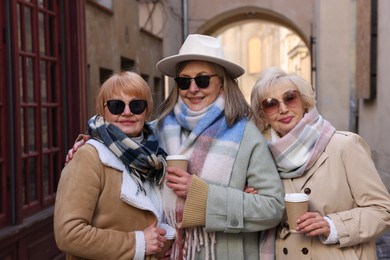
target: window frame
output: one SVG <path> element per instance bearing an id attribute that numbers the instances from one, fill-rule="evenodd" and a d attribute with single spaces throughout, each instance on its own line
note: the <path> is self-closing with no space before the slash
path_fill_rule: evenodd
<path id="1" fill-rule="evenodd" d="M 54 205 L 56 188 L 63 165 L 63 112 L 60 47 L 61 37 L 59 0 L 29 1 L 10 1 L 7 8 L 12 15 L 7 22 L 2 17 L 0 22 L 1 28 L 8 26 L 6 37 L 6 43 L 0 42 L 0 62 L 5 71 L 1 71 L 0 123 L 10 126 L 1 128 L 0 165 L 1 204 L 0 209 L 0 228 L 10 225 L 20 224 L 26 218 L 45 209 Z M 6 7 L 2 2 L 0 13 L 6 13 Z"/>

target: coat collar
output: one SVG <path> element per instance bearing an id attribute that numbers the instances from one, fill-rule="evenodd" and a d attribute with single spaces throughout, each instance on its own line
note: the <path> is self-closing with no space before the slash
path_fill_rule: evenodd
<path id="1" fill-rule="evenodd" d="M 124 164 L 107 146 L 100 142 L 91 138 L 87 143 L 95 147 L 99 155 L 100 160 L 105 166 L 110 167 L 122 172 L 122 181 L 120 198 L 126 203 L 132 206 L 143 210 L 147 210 L 153 212 L 160 223 L 161 223 L 162 217 L 162 204 L 161 191 L 158 186 L 153 184 L 148 181 L 144 182 L 143 186 L 146 192 L 146 193 L 138 190 L 138 187 L 135 181 L 131 176 Z"/>

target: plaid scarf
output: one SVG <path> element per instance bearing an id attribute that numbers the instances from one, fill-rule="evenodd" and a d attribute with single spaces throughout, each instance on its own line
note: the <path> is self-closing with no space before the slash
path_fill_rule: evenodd
<path id="1" fill-rule="evenodd" d="M 146 180 L 148 180 L 159 185 L 160 185 L 163 179 L 165 172 L 166 161 L 165 160 L 166 154 L 164 150 L 160 148 L 154 129 L 146 122 L 143 130 L 144 140 L 140 143 L 130 138 L 126 135 L 116 126 L 105 121 L 103 117 L 99 116 L 93 116 L 88 122 L 88 133 L 91 137 L 104 144 L 123 162 L 128 169 L 128 171 L 136 182 L 139 190 L 146 192 L 142 184 Z"/>
<path id="2" fill-rule="evenodd" d="M 209 183 L 215 183 L 222 186 L 228 186 L 233 167 L 246 124 L 247 120 L 243 119 L 230 128 L 227 124 L 224 114 L 224 107 L 225 103 L 223 97 L 219 96 L 213 104 L 200 111 L 191 111 L 185 103 L 179 98 L 174 110 L 164 119 L 159 136 L 161 146 L 170 154 L 179 154 L 186 155 L 189 159 L 188 172 L 197 176 Z M 185 201 L 164 185 L 163 192 L 163 204 L 168 223 L 172 226 L 177 228 L 177 237 L 172 252 L 174 259 L 195 259 L 195 254 L 203 245 L 206 252 L 206 260 L 211 256 L 214 260 L 214 245 L 216 242 L 214 232 L 208 233 L 204 231 L 204 227 L 199 227 L 178 229 L 176 224 L 181 222 L 184 205 Z"/>
<path id="3" fill-rule="evenodd" d="M 280 139 L 272 128 L 271 131 L 271 136 L 272 140 L 268 143 L 270 149 L 275 159 L 278 170 L 280 174 L 281 178 L 296 178 L 301 176 L 312 167 L 318 158 L 325 149 L 329 141 L 335 132 L 335 128 L 327 121 L 322 118 L 315 107 L 312 110 L 305 114 L 301 121 L 286 135 Z"/>

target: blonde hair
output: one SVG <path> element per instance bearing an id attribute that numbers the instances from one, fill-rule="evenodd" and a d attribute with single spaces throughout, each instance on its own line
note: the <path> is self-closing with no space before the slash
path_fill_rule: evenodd
<path id="1" fill-rule="evenodd" d="M 226 119 L 228 125 L 231 126 L 240 119 L 244 117 L 251 118 L 251 111 L 250 107 L 239 88 L 237 80 L 230 75 L 223 67 L 217 64 L 210 62 L 208 62 L 216 74 L 221 78 L 224 92 L 225 105 L 225 109 L 224 111 Z M 177 101 L 179 94 L 179 89 L 177 84 L 171 91 L 169 95 L 165 101 L 161 104 L 158 110 L 160 115 L 158 119 L 158 125 L 160 126 L 163 120 L 173 109 Z M 193 61 L 192 60 L 179 63 L 177 67 L 177 75 L 179 75 L 186 65 Z"/>
<path id="2" fill-rule="evenodd" d="M 104 116 L 104 104 L 109 100 L 115 95 L 119 95 L 123 94 L 137 97 L 138 98 L 147 101 L 146 114 L 146 121 L 151 117 L 153 110 L 153 101 L 150 89 L 146 81 L 142 77 L 137 74 L 129 71 L 125 71 L 114 74 L 104 82 L 98 91 L 96 99 L 96 111 L 98 115 Z"/>
<path id="3" fill-rule="evenodd" d="M 300 93 L 302 102 L 306 112 L 315 106 L 316 103 L 314 90 L 310 83 L 300 76 L 294 73 L 287 73 L 283 70 L 279 68 L 274 67 L 270 67 L 265 69 L 261 72 L 259 77 L 254 86 L 251 93 L 251 105 L 253 118 L 254 122 L 258 128 L 262 131 L 266 129 L 268 124 L 265 120 L 263 111 L 261 109 L 261 102 L 266 98 L 268 98 L 263 95 L 270 89 L 275 88 L 282 85 L 295 87 Z"/>

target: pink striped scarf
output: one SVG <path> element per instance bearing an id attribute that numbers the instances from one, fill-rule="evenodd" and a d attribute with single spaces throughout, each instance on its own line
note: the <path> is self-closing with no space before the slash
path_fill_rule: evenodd
<path id="1" fill-rule="evenodd" d="M 297 124 L 295 128 L 282 138 L 272 135 L 272 139 L 268 144 L 276 162 L 277 168 L 280 174 L 281 178 L 294 178 L 302 176 L 306 171 L 312 167 L 318 158 L 325 149 L 328 143 L 335 131 L 335 129 L 328 121 L 324 120 L 315 107 L 303 116 L 301 121 Z"/>

